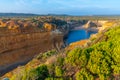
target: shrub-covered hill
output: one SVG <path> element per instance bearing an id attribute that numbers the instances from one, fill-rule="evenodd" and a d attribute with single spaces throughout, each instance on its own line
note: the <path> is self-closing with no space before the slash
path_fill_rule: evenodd
<path id="1" fill-rule="evenodd" d="M 96 35 L 99 37 L 92 39 L 91 39 L 93 43 L 92 42 L 91 46 L 84 48 L 76 48 L 72 50 L 68 51 L 66 51 L 63 53 L 59 53 L 59 54 L 55 51 L 50 51 L 39 55 L 29 63 L 26 66 L 20 67 L 16 70 L 8 74 L 5 75 L 11 78 L 9 79 L 12 80 L 120 80 L 120 26 L 116 27 L 114 27 L 109 29 Z"/>

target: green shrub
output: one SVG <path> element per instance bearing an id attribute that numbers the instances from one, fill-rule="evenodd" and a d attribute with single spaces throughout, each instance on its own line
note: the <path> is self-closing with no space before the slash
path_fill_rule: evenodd
<path id="1" fill-rule="evenodd" d="M 83 69 L 82 69 L 78 72 L 76 74 L 76 80 L 94 80 L 93 74 L 92 76 L 84 67 Z"/>
<path id="2" fill-rule="evenodd" d="M 45 58 L 47 58 L 57 53 L 56 50 L 50 50 L 52 51 L 45 52 L 42 56 L 43 60 Z"/>
<path id="3" fill-rule="evenodd" d="M 57 66 L 55 68 L 55 75 L 59 77 L 62 77 L 63 75 L 63 69 L 62 71 L 61 67 Z"/>
<path id="4" fill-rule="evenodd" d="M 87 54 L 83 53 L 85 52 L 81 50 L 83 49 L 78 48 L 71 51 L 72 52 L 67 53 L 67 57 L 65 59 L 65 63 L 71 64 L 73 66 L 84 67 L 87 63 Z"/>
<path id="5" fill-rule="evenodd" d="M 49 76 L 48 70 L 46 65 L 40 65 L 40 66 L 34 69 L 26 70 L 23 71 L 25 72 L 21 72 L 14 75 L 12 77 L 10 80 L 43 80 Z"/>

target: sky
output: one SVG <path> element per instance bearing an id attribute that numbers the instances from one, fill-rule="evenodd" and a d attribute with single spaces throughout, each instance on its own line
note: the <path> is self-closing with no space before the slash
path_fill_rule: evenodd
<path id="1" fill-rule="evenodd" d="M 119 15 L 120 13 L 120 0 L 0 0 L 0 13 L 26 13 L 43 14 L 60 14 L 77 15 Z"/>

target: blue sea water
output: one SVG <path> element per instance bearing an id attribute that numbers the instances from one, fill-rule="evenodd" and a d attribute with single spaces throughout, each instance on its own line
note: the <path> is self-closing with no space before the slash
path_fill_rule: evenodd
<path id="1" fill-rule="evenodd" d="M 95 34 L 97 32 L 90 32 L 83 29 L 79 30 L 74 30 L 70 31 L 68 35 L 66 40 L 67 44 L 71 44 L 70 43 L 82 40 L 87 39 L 89 38 L 91 34 Z"/>

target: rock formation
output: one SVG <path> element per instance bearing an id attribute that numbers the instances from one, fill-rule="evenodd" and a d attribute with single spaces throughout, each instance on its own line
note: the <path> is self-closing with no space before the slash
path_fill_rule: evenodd
<path id="1" fill-rule="evenodd" d="M 40 31 L 43 29 L 38 28 L 35 24 L 28 21 L 24 21 L 26 22 L 24 23 L 21 21 L 17 21 L 9 20 L 11 21 L 6 21 L 6 23 L 5 23 L 1 21 L 0 24 L 0 42 L 0 75 L 1 75 L 19 65 L 27 62 L 32 59 L 35 55 L 52 49 L 57 49 L 59 51 L 61 47 L 63 44 L 63 34 L 57 34 L 51 35 L 52 31 L 51 33 L 52 28 L 54 31 L 55 27 L 54 26 L 49 24 L 50 26 L 50 31 Z M 7 25 L 4 25 L 5 24 Z"/>

